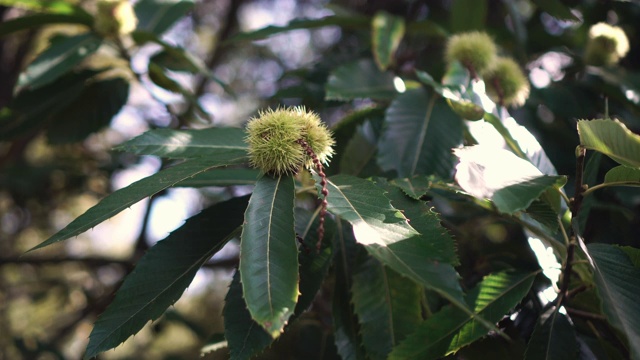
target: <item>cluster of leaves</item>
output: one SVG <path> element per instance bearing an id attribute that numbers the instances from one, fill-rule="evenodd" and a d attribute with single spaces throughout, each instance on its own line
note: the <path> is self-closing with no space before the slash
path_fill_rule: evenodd
<path id="1" fill-rule="evenodd" d="M 334 25 L 356 27 L 370 38 L 370 53 L 333 67 L 324 85 L 325 100 L 349 104 L 352 111 L 331 126 L 337 143 L 328 178 L 326 238 L 318 253 L 303 248 L 316 243 L 319 221 L 315 203 L 322 196 L 319 176 L 263 174 L 248 168 L 249 151 L 243 128 L 155 129 L 122 144 L 115 149 L 139 155 L 155 155 L 176 163 L 108 196 L 33 250 L 77 236 L 143 199 L 173 186 L 225 186 L 255 184 L 250 196 L 233 197 L 204 209 L 150 249 L 126 278 L 108 309 L 99 317 L 90 336 L 86 358 L 115 347 L 142 328 L 147 321 L 159 318 L 182 294 L 202 266 L 229 241 L 240 239 L 240 266 L 225 298 L 225 338 L 232 359 L 247 359 L 259 354 L 316 306 L 317 294 L 330 293 L 331 305 L 325 316 L 333 341 L 324 348 L 346 359 L 433 359 L 512 336 L 506 323 L 525 318 L 542 284 L 549 284 L 538 266 L 508 264 L 490 269 L 475 280 L 460 279 L 458 251 L 453 234 L 462 245 L 465 235 L 443 226 L 443 217 L 450 221 L 460 208 L 471 208 L 520 225 L 530 237 L 543 241 L 563 263 L 563 277 L 557 299 L 537 309 L 523 355 L 528 359 L 578 359 L 605 350 L 611 357 L 640 359 L 640 324 L 639 248 L 585 242 L 582 213 L 596 190 L 612 186 L 640 186 L 640 138 L 619 121 L 608 118 L 577 122 L 578 144 L 575 195 L 570 200 L 563 190 L 568 178 L 559 174 L 529 130 L 515 123 L 505 108 L 490 101 L 481 84 L 461 63 L 449 62 L 441 81 L 421 69 L 404 76 L 394 69 L 405 36 L 445 31 L 429 21 L 413 22 L 381 10 L 370 18 L 337 15 L 315 20 L 297 20 L 285 27 L 271 27 L 236 36 L 235 41 L 260 39 L 289 30 Z M 97 70 L 70 71 L 107 40 L 91 32 L 54 41 L 28 67 L 15 102 L 0 113 L 5 126 L 0 135 L 11 138 L 38 121 L 85 108 L 73 104 L 101 81 Z M 165 69 L 207 73 L 187 52 L 164 43 L 158 36 L 186 12 L 191 3 L 138 1 L 135 8 L 140 23 L 131 36 L 138 45 L 151 41 L 160 44 L 164 50 L 150 62 L 149 74 L 154 83 L 190 96 L 165 74 Z M 1 24 L 0 34 L 49 23 L 78 23 L 92 27 L 91 15 L 69 4 Z M 585 149 L 604 154 L 620 165 L 608 171 L 603 182 L 584 188 Z M 76 99 L 43 103 L 42 107 L 19 106 L 44 97 L 71 83 L 80 83 Z M 114 111 L 98 110 L 102 127 L 124 103 L 100 97 L 99 103 Z M 558 1 L 540 1 L 547 13 L 562 18 L 572 13 Z M 471 123 L 458 114 L 471 103 L 482 121 Z M 602 322 L 605 338 L 587 321 L 579 317 L 586 313 Z M 463 4 L 488 4 L 483 1 L 455 1 L 464 10 Z M 358 99 L 368 99 L 371 106 L 356 107 Z M 621 350 L 611 349 L 607 343 L 624 345 Z M 71 125 L 79 119 L 65 115 Z M 48 127 L 49 138 L 58 127 Z M 588 71 L 613 73 L 605 68 Z M 117 40 L 113 46 L 127 52 Z"/>

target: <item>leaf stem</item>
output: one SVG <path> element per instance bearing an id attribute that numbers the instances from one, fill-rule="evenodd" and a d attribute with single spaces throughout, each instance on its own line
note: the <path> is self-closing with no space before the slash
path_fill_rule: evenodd
<path id="1" fill-rule="evenodd" d="M 617 182 L 611 182 L 599 184 L 594 186 L 587 189 L 583 192 L 583 197 L 589 195 L 595 191 L 606 187 L 617 186 L 621 186 L 640 187 L 640 182 L 619 181 Z"/>

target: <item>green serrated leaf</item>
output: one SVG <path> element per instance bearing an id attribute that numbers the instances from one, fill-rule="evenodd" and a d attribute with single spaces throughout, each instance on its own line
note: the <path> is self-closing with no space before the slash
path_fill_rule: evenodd
<path id="1" fill-rule="evenodd" d="M 114 148 L 115 150 L 133 153 L 137 155 L 154 155 L 166 158 L 178 159 L 210 157 L 214 159 L 217 157 L 229 159 L 235 159 L 233 163 L 240 163 L 246 161 L 248 145 L 244 142 L 245 133 L 242 128 L 222 128 L 192 129 L 179 130 L 167 129 L 161 129 L 151 130 Z"/>
<path id="2" fill-rule="evenodd" d="M 21 87 L 37 88 L 52 82 L 68 72 L 76 65 L 90 55 L 97 51 L 102 43 L 102 39 L 91 33 L 86 33 L 78 35 L 70 36 L 55 42 L 49 47 L 41 53 L 35 59 L 20 76 L 19 85 Z"/>
<path id="3" fill-rule="evenodd" d="M 611 184 L 615 183 L 617 185 L 633 185 L 640 186 L 640 169 L 630 168 L 626 166 L 620 165 L 609 170 L 605 175 L 604 182 Z"/>
<path id="4" fill-rule="evenodd" d="M 335 25 L 350 28 L 365 28 L 369 23 L 369 19 L 363 16 L 328 16 L 317 19 L 295 19 L 285 26 L 269 26 L 254 31 L 237 34 L 226 41 L 225 44 L 233 42 L 244 41 L 251 41 L 264 39 L 273 35 L 298 29 L 310 29 Z"/>
<path id="5" fill-rule="evenodd" d="M 141 0 L 135 3 L 134 8 L 138 22 L 137 30 L 145 31 L 159 35 L 165 32 L 192 9 L 194 5 L 194 0 Z"/>
<path id="6" fill-rule="evenodd" d="M 578 122 L 577 126 L 580 139 L 580 144 L 584 146 L 588 149 L 598 151 L 608 156 L 620 164 L 636 169 L 640 169 L 640 135 L 635 134 L 628 129 L 623 123 L 617 120 L 604 120 L 600 119 L 588 121 L 583 120 Z"/>
<path id="7" fill-rule="evenodd" d="M 326 100 L 347 100 L 369 98 L 383 100 L 389 100 L 394 98 L 397 94 L 394 84 L 394 75 L 389 72 L 381 72 L 377 67 L 374 62 L 369 59 L 363 59 L 358 61 L 347 63 L 336 68 L 330 74 L 325 88 L 326 92 Z"/>
<path id="8" fill-rule="evenodd" d="M 391 180 L 391 184 L 396 186 L 400 188 L 406 195 L 416 200 L 420 200 L 423 196 L 427 194 L 431 186 L 431 177 L 420 175 L 416 175 L 410 178 L 397 179 Z"/>
<path id="9" fill-rule="evenodd" d="M 180 182 L 173 186 L 176 187 L 192 187 L 196 188 L 217 186 L 222 187 L 226 186 L 249 185 L 254 185 L 261 175 L 260 170 L 250 169 L 212 169 Z"/>
<path id="10" fill-rule="evenodd" d="M 389 357 L 390 360 L 437 359 L 462 347 L 486 335 L 487 330 L 477 323 L 477 319 L 451 306 L 447 306 L 421 324 L 415 332 L 393 350 Z M 467 301 L 473 309 L 473 314 L 484 317 L 487 321 L 497 322 L 525 296 L 530 289 L 534 279 L 538 272 L 531 273 L 509 272 L 502 272 L 489 275 L 467 295 Z"/>
<path id="11" fill-rule="evenodd" d="M 558 19 L 570 21 L 579 22 L 580 20 L 577 16 L 572 13 L 570 8 L 565 5 L 559 0 L 534 0 L 534 3 L 550 15 Z"/>
<path id="12" fill-rule="evenodd" d="M 379 359 L 386 359 L 391 350 L 416 328 L 421 321 L 420 288 L 416 283 L 385 267 L 375 258 L 369 257 L 360 263 L 353 278 L 352 291 L 352 300 L 355 311 L 358 316 L 364 347 L 369 357 L 374 360 Z"/>
<path id="13" fill-rule="evenodd" d="M 393 207 L 399 209 L 409 221 L 410 225 L 421 234 L 411 243 L 408 242 L 402 251 L 408 253 L 414 253 L 419 255 L 424 263 L 433 262 L 432 266 L 442 266 L 442 263 L 450 264 L 455 266 L 459 265 L 459 260 L 456 253 L 455 243 L 448 230 L 441 225 L 441 221 L 438 214 L 426 203 L 420 200 L 412 199 L 404 194 L 402 190 L 393 186 L 383 186 L 381 180 L 377 185 L 382 187 L 386 192 L 385 196 L 390 200 Z M 420 261 L 418 258 L 414 259 L 416 263 Z"/>
<path id="14" fill-rule="evenodd" d="M 522 180 L 521 182 L 504 187 L 495 191 L 491 199 L 499 211 L 503 213 L 512 214 L 518 211 L 526 209 L 549 188 L 554 186 L 561 187 L 566 183 L 567 179 L 565 176 L 558 176 L 540 175 L 542 176 Z"/>
<path id="15" fill-rule="evenodd" d="M 539 322 L 536 326 L 527 347 L 525 355 L 525 360 L 572 360 L 578 358 L 578 345 L 575 330 L 565 315 L 562 314 L 558 311 L 554 310 L 550 316 L 544 321 Z"/>
<path id="16" fill-rule="evenodd" d="M 257 322 L 274 338 L 278 337 L 295 308 L 298 296 L 298 262 L 294 224 L 294 180 L 290 176 L 273 178 L 266 174 L 258 180 L 247 209 L 241 238 L 240 257 L 240 271 L 244 297 L 253 319 Z"/>
<path id="17" fill-rule="evenodd" d="M 454 158 L 450 150 L 462 144 L 462 122 L 443 100 L 421 88 L 407 91 L 396 98 L 387 110 L 385 121 L 385 129 L 378 145 L 378 161 L 383 170 L 396 170 L 399 177 L 410 177 L 416 174 L 435 175 L 445 179 L 450 178 L 453 168 Z"/>
<path id="18" fill-rule="evenodd" d="M 610 322 L 627 336 L 632 359 L 640 359 L 640 328 L 636 325 L 640 323 L 640 310 L 636 304 L 640 296 L 640 268 L 634 266 L 627 254 L 620 248 L 605 244 L 590 244 L 586 247 L 592 260 L 591 264 L 594 271 L 594 279 L 601 299 L 604 313 Z"/>
<path id="19" fill-rule="evenodd" d="M 451 9 L 451 22 L 452 30 L 456 32 L 460 32 L 485 29 L 484 28 L 488 10 L 488 5 L 487 0 L 454 0 Z"/>
<path id="20" fill-rule="evenodd" d="M 46 25 L 57 24 L 76 24 L 89 26 L 93 26 L 93 18 L 86 13 L 68 14 L 57 14 L 38 14 L 21 17 L 9 20 L 4 20 L 0 25 L 0 37 L 1 37 L 23 30 L 32 29 Z"/>
<path id="21" fill-rule="evenodd" d="M 375 162 L 375 155 L 377 148 L 377 139 L 372 126 L 370 122 L 366 122 L 356 129 L 352 137 L 348 143 L 341 158 L 339 167 L 342 174 L 366 177 L 375 173 L 377 169 L 377 165 Z"/>
<path id="22" fill-rule="evenodd" d="M 127 101 L 129 93 L 129 82 L 121 77 L 100 80 L 87 84 L 83 91 L 77 99 L 67 107 L 54 115 L 47 129 L 47 136 L 49 143 L 58 144 L 82 141 L 92 134 L 109 125 L 113 117 L 118 114 Z"/>
<path id="23" fill-rule="evenodd" d="M 206 209 L 189 219 L 180 227 L 150 249 L 142 258 L 131 273 L 126 278 L 109 307 L 98 319 L 90 336 L 85 358 L 91 358 L 102 352 L 115 347 L 140 330 L 148 321 L 158 319 L 170 305 L 177 301 L 195 276 L 199 268 L 231 238 L 240 231 L 234 231 L 242 225 L 242 215 L 247 205 L 248 196 L 219 203 Z"/>
<path id="24" fill-rule="evenodd" d="M 272 343 L 274 338 L 252 319 L 251 315 L 247 308 L 246 303 L 243 297 L 242 286 L 240 279 L 240 273 L 236 272 L 231 283 L 225 299 L 225 303 L 223 311 L 225 333 L 225 337 L 228 343 L 231 360 L 248 360 L 254 355 L 260 352 Z"/>
<path id="25" fill-rule="evenodd" d="M 215 167 L 233 164 L 238 159 L 221 157 L 217 158 L 198 159 L 187 161 L 163 170 L 116 191 L 103 199 L 99 203 L 88 210 L 77 218 L 64 228 L 39 245 L 28 251 L 32 251 L 81 234 L 143 199 L 153 195 L 184 180 L 207 170 Z"/>
<path id="26" fill-rule="evenodd" d="M 352 275 L 355 264 L 355 258 L 359 248 L 354 237 L 351 226 L 347 223 L 337 219 L 337 230 L 334 247 L 336 250 L 335 273 L 335 285 L 332 302 L 332 316 L 335 344 L 338 352 L 342 359 L 347 360 L 362 360 L 366 358 L 360 342 L 358 331 L 359 327 L 357 318 L 354 312 L 350 297 L 350 291 L 352 283 Z"/>
<path id="27" fill-rule="evenodd" d="M 398 16 L 393 15 L 384 11 L 379 11 L 374 16 L 371 23 L 372 29 L 371 33 L 374 59 L 380 70 L 386 70 L 392 64 L 395 53 L 405 33 L 405 22 L 403 18 Z"/>
<path id="28" fill-rule="evenodd" d="M 451 265 L 425 261 L 423 260 L 430 255 L 423 246 L 423 241 L 414 228 L 408 225 L 405 217 L 396 209 L 391 206 L 382 189 L 379 188 L 370 181 L 344 175 L 336 175 L 328 183 L 329 194 L 327 198 L 329 211 L 352 224 L 356 240 L 366 248 L 369 253 L 394 270 L 435 291 L 459 307 L 467 309 L 466 305 L 463 300 L 463 293 L 457 281 L 457 274 Z"/>

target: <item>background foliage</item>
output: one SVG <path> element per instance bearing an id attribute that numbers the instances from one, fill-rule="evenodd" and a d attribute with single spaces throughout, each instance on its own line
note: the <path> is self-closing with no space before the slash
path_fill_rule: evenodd
<path id="1" fill-rule="evenodd" d="M 106 34 L 94 26 L 99 6 L 93 1 L 0 0 L 0 231 L 0 358 L 183 358 L 282 359 L 434 359 L 439 358 L 640 359 L 640 269 L 640 150 L 639 4 L 627 1 L 557 0 L 347 1 L 172 1 L 138 0 L 134 6 L 138 26 L 129 34 Z M 248 167 L 243 124 L 261 108 L 300 104 L 318 113 L 335 134 L 335 155 L 327 168 L 329 196 L 323 246 L 317 253 L 319 179 L 314 171 L 275 178 Z M 460 115 L 463 104 L 479 104 L 484 93 L 460 64 L 445 61 L 444 50 L 450 36 L 472 30 L 486 31 L 497 43 L 500 55 L 515 58 L 531 82 L 531 94 L 522 108 L 473 109 L 478 116 Z M 600 21 L 620 26 L 629 38 L 630 51 L 617 65 L 591 66 L 584 62 L 589 28 Z"/>

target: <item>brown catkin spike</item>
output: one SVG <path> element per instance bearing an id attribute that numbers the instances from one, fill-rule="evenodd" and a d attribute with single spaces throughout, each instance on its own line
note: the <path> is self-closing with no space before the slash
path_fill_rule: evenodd
<path id="1" fill-rule="evenodd" d="M 321 177 L 320 185 L 322 186 L 321 192 L 323 196 L 323 199 L 320 206 L 321 206 L 319 214 L 319 224 L 317 232 L 318 234 L 318 240 L 316 246 L 316 250 L 319 254 L 322 243 L 325 231 L 324 224 L 327 211 L 327 206 L 328 204 L 326 199 L 329 193 L 327 186 L 327 179 L 326 175 L 323 170 L 323 165 L 319 160 L 317 156 L 307 142 L 303 139 L 299 139 L 297 142 L 302 146 L 307 155 L 311 158 L 319 176 Z"/>

